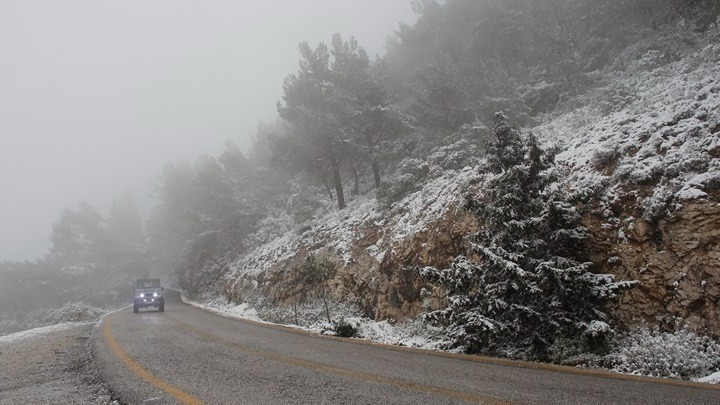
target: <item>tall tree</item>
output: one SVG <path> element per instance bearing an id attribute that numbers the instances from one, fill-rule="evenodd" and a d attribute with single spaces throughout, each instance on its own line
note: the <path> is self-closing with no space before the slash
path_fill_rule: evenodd
<path id="1" fill-rule="evenodd" d="M 338 89 L 333 84 L 333 76 L 330 64 L 330 52 L 323 42 L 313 51 L 306 41 L 299 45 L 301 57 L 298 74 L 288 76 L 283 83 L 284 103 L 278 103 L 278 110 L 281 117 L 293 125 L 293 134 L 305 147 L 297 151 L 292 159 L 304 161 L 306 166 L 323 173 L 329 173 L 336 195 L 338 208 L 342 209 L 346 206 L 341 175 L 341 166 L 351 143 L 340 121 L 342 104 L 339 99 Z"/>
<path id="2" fill-rule="evenodd" d="M 519 130 L 509 125 L 499 116 L 486 167 L 490 177 L 485 185 L 483 195 L 469 197 L 468 206 L 477 216 L 483 228 L 471 238 L 472 253 L 480 257 L 478 262 L 459 256 L 449 269 L 424 268 L 421 272 L 427 278 L 447 287 L 448 308 L 428 313 L 427 319 L 449 323 L 447 334 L 452 347 L 460 347 L 469 352 L 514 355 L 527 358 L 547 360 L 556 355 L 555 342 L 563 337 L 576 342 L 591 329 L 610 330 L 604 322 L 603 305 L 620 289 L 633 283 L 614 283 L 610 275 L 596 275 L 590 272 L 591 263 L 583 258 L 585 230 L 579 223 L 580 217 L 564 192 L 554 187 L 561 175 L 554 165 L 554 154 L 542 149 L 531 135 L 523 138 Z"/>
<path id="3" fill-rule="evenodd" d="M 272 164 L 272 139 L 276 138 L 285 137 L 287 131 L 285 124 L 281 119 L 273 123 L 267 123 L 260 121 L 257 128 L 256 133 L 252 140 L 252 144 L 248 159 L 253 167 L 260 167 L 269 168 Z"/>
<path id="4" fill-rule="evenodd" d="M 452 58 L 444 52 L 439 51 L 434 54 L 428 65 L 419 70 L 415 81 L 418 92 L 414 109 L 414 114 L 425 127 L 446 132 L 456 131 L 461 125 L 472 121 L 473 117 L 470 106 L 466 80 L 461 74 Z"/>
<path id="5" fill-rule="evenodd" d="M 239 148 L 236 143 L 230 140 L 226 140 L 225 145 L 225 149 L 219 157 L 218 160 L 227 174 L 238 176 L 245 174 L 250 171 L 250 164 L 244 153 Z"/>
<path id="6" fill-rule="evenodd" d="M 94 257 L 104 248 L 106 235 L 103 225 L 103 217 L 98 211 L 86 202 L 79 202 L 77 209 L 63 209 L 59 220 L 52 225 L 51 242 L 52 242 L 51 255 L 61 260 L 71 261 L 88 259 Z"/>
<path id="7" fill-rule="evenodd" d="M 339 34 L 335 34 L 332 39 L 332 48 L 331 53 L 334 59 L 332 64 L 333 82 L 337 87 L 343 103 L 342 111 L 343 115 L 342 122 L 346 132 L 352 135 L 354 150 L 352 156 L 369 163 L 373 174 L 375 186 L 379 187 L 381 181 L 380 166 L 384 146 L 390 141 L 407 132 L 411 128 L 409 118 L 403 115 L 393 103 L 378 77 L 379 69 L 371 69 L 369 59 L 363 48 L 351 37 L 349 41 L 343 41 Z"/>

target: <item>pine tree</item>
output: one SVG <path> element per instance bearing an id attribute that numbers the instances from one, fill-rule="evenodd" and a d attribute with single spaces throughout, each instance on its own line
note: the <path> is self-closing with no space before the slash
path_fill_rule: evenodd
<path id="1" fill-rule="evenodd" d="M 103 226 L 103 217 L 98 211 L 86 202 L 79 202 L 77 209 L 64 209 L 61 214 L 60 219 L 52 225 L 51 243 L 52 241 L 51 256 L 59 260 L 64 260 L 69 262 L 91 260 L 98 256 L 106 248 L 106 232 Z"/>
<path id="2" fill-rule="evenodd" d="M 409 130 L 408 120 L 391 101 L 389 96 L 378 77 L 380 68 L 371 69 L 369 59 L 363 48 L 351 37 L 349 41 L 344 42 L 339 34 L 334 34 L 331 44 L 333 82 L 341 96 L 342 104 L 342 124 L 346 133 L 351 135 L 350 150 L 349 156 L 364 164 L 369 163 L 372 171 L 376 189 L 381 184 L 380 164 L 383 154 L 383 148 L 388 142 Z M 356 174 L 354 166 L 352 171 Z"/>
<path id="3" fill-rule="evenodd" d="M 278 103 L 278 111 L 282 119 L 292 124 L 292 135 L 296 140 L 287 143 L 295 143 L 302 146 L 286 157 L 294 161 L 301 161 L 300 167 L 309 168 L 321 178 L 330 177 L 336 194 L 338 209 L 343 209 L 346 205 L 341 175 L 341 166 L 348 153 L 350 142 L 341 122 L 343 102 L 342 96 L 333 82 L 333 74 L 331 66 L 331 56 L 327 46 L 323 42 L 314 50 L 304 41 L 299 47 L 301 55 L 300 68 L 297 75 L 289 75 L 283 83 L 284 103 Z"/>
<path id="4" fill-rule="evenodd" d="M 532 135 L 524 137 L 518 129 L 506 123 L 504 116 L 499 113 L 485 169 L 490 177 L 484 189 L 484 195 L 468 197 L 467 207 L 476 215 L 483 226 L 481 231 L 471 237 L 471 254 L 480 260 L 458 257 L 449 269 L 423 268 L 420 273 L 427 279 L 444 285 L 447 291 L 448 308 L 426 314 L 427 319 L 448 325 L 447 334 L 450 347 L 461 348 L 470 353 L 502 354 L 546 361 L 553 356 L 554 345 L 559 338 L 578 342 L 592 323 L 606 321 L 602 308 L 604 303 L 615 296 L 618 290 L 632 284 L 625 282 L 615 283 L 609 275 L 596 275 L 590 272 L 591 263 L 583 259 L 584 228 L 579 224 L 580 217 L 567 195 L 556 186 L 561 174 L 554 164 L 554 154 L 540 147 Z"/>
<path id="5" fill-rule="evenodd" d="M 413 112 L 423 126 L 442 132 L 452 132 L 457 130 L 464 124 L 471 122 L 473 117 L 467 92 L 468 85 L 452 58 L 444 52 L 439 51 L 433 54 L 427 66 L 419 70 L 414 85 L 418 90 L 413 108 Z"/>

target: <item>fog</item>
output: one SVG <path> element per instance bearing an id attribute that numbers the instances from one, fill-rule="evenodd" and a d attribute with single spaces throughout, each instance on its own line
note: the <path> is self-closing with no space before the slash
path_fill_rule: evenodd
<path id="1" fill-rule="evenodd" d="M 113 198 L 127 191 L 133 194 L 145 215 L 151 209 L 150 184 L 166 162 L 220 152 L 227 138 L 246 148 L 259 120 L 274 121 L 277 101 L 282 97 L 282 78 L 297 70 L 299 41 L 328 42 L 334 32 L 356 37 L 370 55 L 382 54 L 387 37 L 403 21 L 411 24 L 416 20 L 408 0 L 316 0 L 299 2 L 282 0 L 248 1 L 50 1 L 6 0 L 0 3 L 0 132 L 0 260 L 32 260 L 42 255 L 48 250 L 50 228 L 64 207 L 74 207 L 80 199 L 105 212 Z"/>

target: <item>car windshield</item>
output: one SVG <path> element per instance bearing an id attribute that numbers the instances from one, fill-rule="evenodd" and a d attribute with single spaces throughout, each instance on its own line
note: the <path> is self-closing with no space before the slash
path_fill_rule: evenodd
<path id="1" fill-rule="evenodd" d="M 159 288 L 160 286 L 160 281 L 158 280 L 138 280 L 136 286 L 138 288 Z"/>

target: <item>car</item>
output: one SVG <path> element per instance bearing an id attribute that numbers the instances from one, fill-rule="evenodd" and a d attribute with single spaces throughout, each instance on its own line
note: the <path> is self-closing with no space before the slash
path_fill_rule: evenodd
<path id="1" fill-rule="evenodd" d="M 162 287 L 159 279 L 138 279 L 135 283 L 133 307 L 133 312 L 138 313 L 140 308 L 152 307 L 156 307 L 160 312 L 164 312 L 165 307 L 164 296 L 164 287 Z"/>

